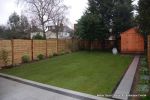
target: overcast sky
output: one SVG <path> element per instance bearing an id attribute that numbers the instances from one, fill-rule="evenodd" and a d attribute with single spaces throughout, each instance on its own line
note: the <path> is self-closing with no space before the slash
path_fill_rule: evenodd
<path id="1" fill-rule="evenodd" d="M 69 18 L 71 24 L 73 25 L 83 14 L 83 13 L 87 7 L 88 1 L 89 0 L 64 0 L 66 5 L 70 7 L 69 12 L 68 18 Z M 21 13 L 21 11 L 19 7 L 17 7 L 16 0 L 0 0 L 0 24 L 6 24 L 9 16 L 11 14 L 15 11 L 19 14 Z M 136 4 L 137 2 L 137 0 L 133 3 Z"/>
<path id="2" fill-rule="evenodd" d="M 64 2 L 68 7 L 69 5 L 69 12 L 68 17 L 70 21 L 71 25 L 72 24 L 76 23 L 76 19 L 77 20 L 80 18 L 87 7 L 87 5 L 88 1 L 86 0 L 64 0 Z M 17 5 L 16 0 L 0 0 L 0 12 L 1 10 L 0 15 L 0 24 L 6 24 L 9 16 L 10 15 L 15 11 L 19 14 L 21 13 L 20 7 L 17 7 Z"/>

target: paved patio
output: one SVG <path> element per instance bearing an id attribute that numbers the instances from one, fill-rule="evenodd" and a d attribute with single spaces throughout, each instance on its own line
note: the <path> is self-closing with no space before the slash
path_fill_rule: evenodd
<path id="1" fill-rule="evenodd" d="M 0 73 L 0 100 L 110 100 L 110 99 L 99 97 L 91 95 L 78 92 L 69 90 L 56 87 L 43 84 L 40 83 L 27 80 L 12 76 Z"/>
<path id="2" fill-rule="evenodd" d="M 141 56 L 135 56 L 133 61 L 129 67 L 129 68 L 126 73 L 122 80 L 121 81 L 113 96 L 113 98 L 117 99 L 126 100 L 128 99 L 128 94 L 129 96 L 130 92 L 134 78 L 139 61 L 140 57 Z"/>

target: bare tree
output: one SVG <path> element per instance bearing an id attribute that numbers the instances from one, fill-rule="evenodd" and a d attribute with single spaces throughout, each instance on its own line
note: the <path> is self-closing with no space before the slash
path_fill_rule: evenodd
<path id="1" fill-rule="evenodd" d="M 39 29 L 37 20 L 33 18 L 32 17 L 31 23 L 31 27 L 30 31 L 33 32 L 39 31 L 38 32 L 42 30 L 40 29 Z"/>
<path id="2" fill-rule="evenodd" d="M 44 36 L 46 36 L 45 32 L 46 28 L 46 24 L 49 22 L 54 23 L 52 24 L 58 25 L 58 24 L 60 21 L 60 16 L 65 14 L 63 14 L 65 9 L 66 10 L 68 9 L 66 9 L 67 7 L 63 4 L 63 0 L 20 0 L 18 1 L 22 1 L 26 2 L 26 3 L 29 8 L 29 12 L 30 10 L 32 15 L 33 14 L 36 18 L 37 16 L 37 19 L 40 23 Z"/>
<path id="3" fill-rule="evenodd" d="M 56 12 L 55 13 L 56 17 L 55 15 L 51 20 L 52 20 L 52 24 L 55 26 L 55 30 L 57 42 L 57 53 L 58 51 L 58 42 L 59 38 L 58 35 L 59 37 L 59 32 L 63 32 L 63 27 L 64 29 L 63 24 L 64 26 L 65 22 L 67 22 L 67 20 L 66 15 L 68 7 L 64 5 L 62 6 L 61 6 L 59 10 Z"/>

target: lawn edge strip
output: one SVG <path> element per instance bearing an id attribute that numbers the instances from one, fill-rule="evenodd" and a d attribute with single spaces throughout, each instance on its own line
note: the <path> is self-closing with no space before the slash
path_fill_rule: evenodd
<path id="1" fill-rule="evenodd" d="M 74 98 L 84 100 L 112 100 L 112 99 L 100 97 L 84 93 L 74 91 L 70 90 L 57 87 L 49 85 L 48 85 L 41 83 L 40 83 L 33 81 L 28 80 L 14 76 L 1 73 L 0 72 L 0 77 L 14 81 L 19 82 L 17 83 L 21 83 L 23 84 L 32 86 L 38 88 L 53 92 L 64 95 Z"/>
<path id="2" fill-rule="evenodd" d="M 140 77 L 139 73 L 140 67 L 141 63 L 140 65 L 141 62 L 140 61 L 142 57 L 142 55 L 139 60 L 139 61 L 136 72 L 134 78 L 133 82 L 130 93 L 132 95 L 136 95 L 137 93 L 136 92 L 136 88 L 137 84 L 139 81 L 139 77 Z M 129 99 L 135 99 L 135 100 L 140 98 L 129 97 Z"/>
<path id="3" fill-rule="evenodd" d="M 125 95 L 129 95 L 131 91 L 133 83 L 135 76 L 138 66 L 140 59 L 140 55 L 136 55 L 138 56 L 135 56 L 133 61 L 125 75 L 122 80 L 115 92 L 113 96 L 114 99 L 120 99 L 127 100 L 129 97 Z M 121 96 L 118 95 L 121 94 Z M 125 85 L 126 84 L 128 85 Z"/>
<path id="4" fill-rule="evenodd" d="M 112 91 L 112 94 L 116 93 L 115 92 L 122 80 L 128 70 L 134 59 L 134 57 L 133 57 L 130 63 L 123 73 L 116 85 Z M 112 97 L 111 96 L 111 98 L 112 98 Z"/>

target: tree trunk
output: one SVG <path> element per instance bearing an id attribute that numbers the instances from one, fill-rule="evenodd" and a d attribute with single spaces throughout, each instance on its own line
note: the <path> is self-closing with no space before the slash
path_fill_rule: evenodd
<path id="1" fill-rule="evenodd" d="M 43 24 L 42 23 L 42 26 L 43 36 L 45 40 L 46 38 L 45 27 L 44 29 L 45 25 Z"/>

